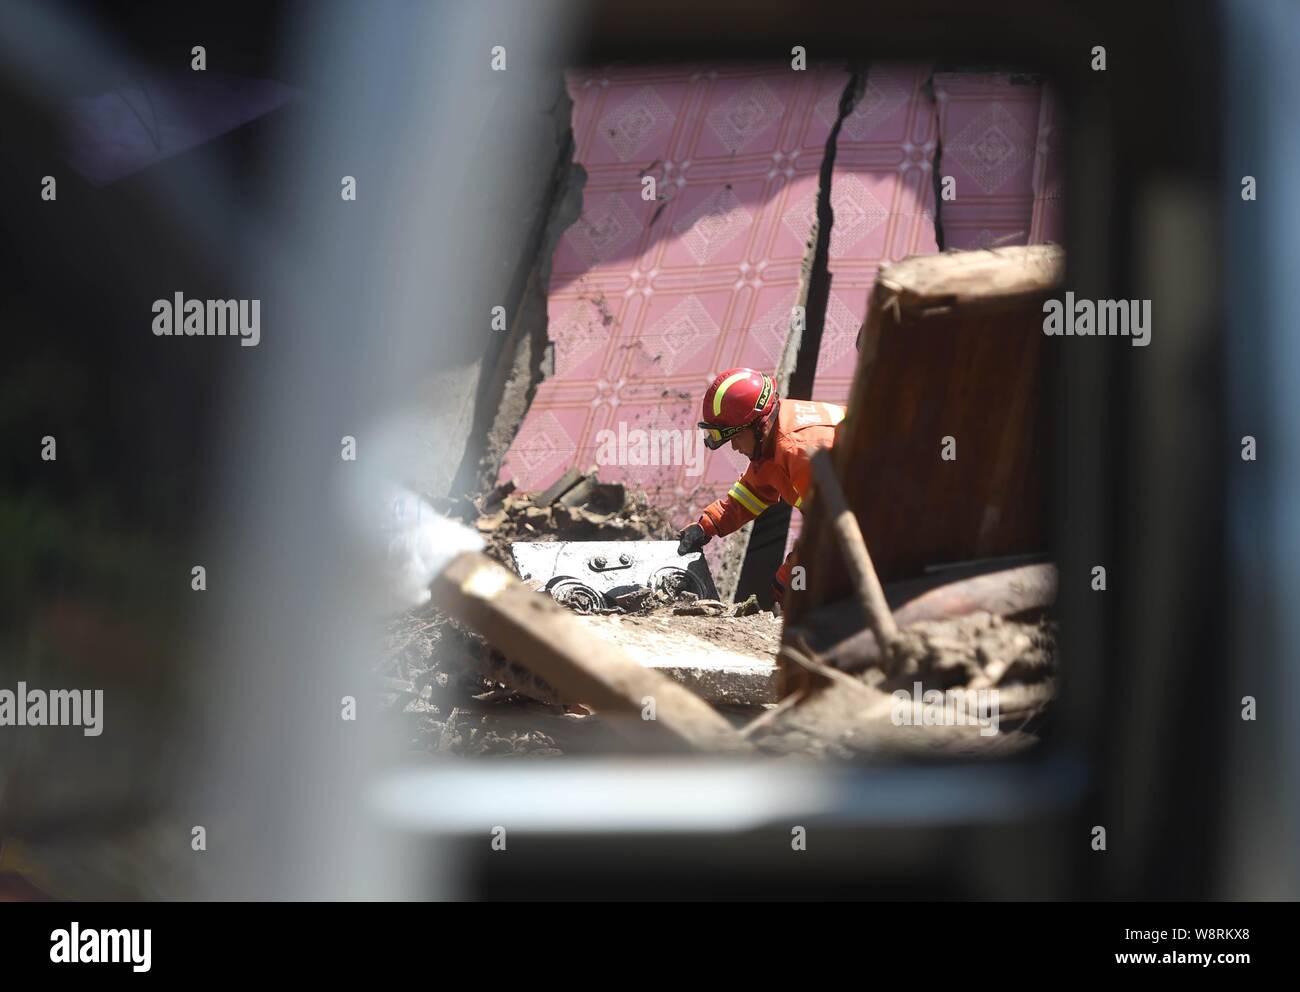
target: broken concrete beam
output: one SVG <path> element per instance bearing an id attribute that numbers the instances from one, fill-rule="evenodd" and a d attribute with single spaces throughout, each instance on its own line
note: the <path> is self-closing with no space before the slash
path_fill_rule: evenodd
<path id="1" fill-rule="evenodd" d="M 631 617 L 617 616 L 581 616 L 577 618 L 593 634 L 616 645 L 648 669 L 665 675 L 712 704 L 760 705 L 777 702 L 777 669 L 775 651 L 779 641 L 780 623 L 775 617 L 719 618 L 716 622 L 724 632 L 718 644 L 682 628 L 682 622 L 670 616 Z M 726 636 L 727 625 L 734 625 L 735 636 Z M 771 647 L 771 654 L 761 646 Z"/>
<path id="2" fill-rule="evenodd" d="M 577 469 L 569 469 L 554 483 L 544 491 L 536 495 L 533 499 L 534 506 L 544 508 L 556 501 L 582 480 L 583 476 Z"/>
<path id="3" fill-rule="evenodd" d="M 678 683 L 709 703 L 718 705 L 754 706 L 772 703 L 778 699 L 777 686 L 778 671 L 776 665 L 759 661 L 728 663 L 722 661 L 713 664 L 684 666 L 655 664 L 646 665 Z"/>
<path id="4" fill-rule="evenodd" d="M 583 703 L 604 714 L 626 717 L 611 724 L 619 733 L 646 746 L 718 751 L 744 751 L 750 748 L 728 721 L 697 696 L 659 672 L 641 665 L 617 645 L 595 639 L 581 621 L 548 597 L 532 592 L 505 568 L 476 551 L 458 554 L 431 583 L 433 602 L 451 616 L 472 628 L 515 663 L 538 675 L 568 702 Z M 655 719 L 643 718 L 648 698 L 654 702 Z"/>

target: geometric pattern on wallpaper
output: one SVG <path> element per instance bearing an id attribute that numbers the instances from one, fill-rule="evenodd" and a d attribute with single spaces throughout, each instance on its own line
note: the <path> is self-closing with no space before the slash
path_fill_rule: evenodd
<path id="1" fill-rule="evenodd" d="M 708 123 L 722 144 L 729 152 L 736 153 L 744 149 L 779 119 L 785 110 L 783 102 L 761 76 L 757 77 L 725 100 L 717 105 L 707 118 Z"/>
<path id="2" fill-rule="evenodd" d="M 610 330 L 599 307 L 589 299 L 579 299 L 550 324 L 549 336 L 555 344 L 556 370 L 557 374 L 565 374 L 605 347 L 610 337 Z"/>
<path id="3" fill-rule="evenodd" d="M 833 290 L 829 294 L 826 318 L 818 354 L 818 371 L 836 367 L 847 357 L 856 360 L 856 339 L 862 321 L 849 307 L 844 298 Z"/>
<path id="4" fill-rule="evenodd" d="M 817 106 L 836 105 L 850 77 L 839 67 L 816 65 L 797 73 L 784 65 L 685 66 L 620 66 L 565 74 L 573 106 L 574 161 L 586 171 L 581 217 L 562 235 L 554 252 L 548 294 L 548 335 L 554 346 L 555 372 L 541 384 L 502 465 L 501 478 L 515 477 L 522 489 L 542 489 L 570 467 L 586 468 L 595 461 L 601 430 L 673 428 L 694 435 L 700 394 L 717 370 L 746 363 L 773 370 L 785 345 L 814 213 L 819 172 L 831 124 L 819 116 Z M 734 455 L 725 450 L 706 453 L 701 465 L 600 466 L 602 478 L 639 485 L 682 524 L 729 487 L 738 473 Z M 642 200 L 643 176 L 655 177 L 657 200 Z"/>
<path id="5" fill-rule="evenodd" d="M 878 229 L 889 217 L 890 209 L 879 201 L 857 175 L 851 172 L 841 174 L 838 182 L 832 183 L 830 200 L 834 213 L 829 249 L 833 257 L 843 257 L 864 238 Z"/>
<path id="6" fill-rule="evenodd" d="M 631 99 L 610 111 L 601 122 L 600 131 L 614 150 L 620 161 L 626 162 L 638 154 L 650 140 L 672 126 L 675 118 L 672 110 L 658 95 L 652 87 L 646 86 L 637 91 Z"/>
<path id="7" fill-rule="evenodd" d="M 756 346 L 763 359 L 759 364 L 765 368 L 776 368 L 791 330 L 792 316 L 792 306 L 784 304 L 777 304 L 766 311 L 750 324 L 749 338 Z"/>
<path id="8" fill-rule="evenodd" d="M 511 446 L 510 453 L 515 462 L 517 478 L 533 478 L 547 476 L 558 468 L 561 475 L 569 463 L 576 447 L 576 439 L 569 434 L 553 412 L 542 410 L 537 417 L 529 417 L 525 419 Z"/>
<path id="9" fill-rule="evenodd" d="M 1032 159 L 1035 139 L 1021 123 L 1002 105 L 995 102 L 971 119 L 951 141 L 944 144 L 944 156 L 951 155 L 975 180 L 979 188 L 990 195 L 1000 188 Z"/>
<path id="10" fill-rule="evenodd" d="M 674 375 L 685 361 L 695 356 L 701 349 L 715 341 L 721 330 L 697 296 L 689 295 L 655 323 L 640 339 L 641 346 L 657 348 L 658 372 L 664 375 Z"/>
<path id="11" fill-rule="evenodd" d="M 749 227 L 753 221 L 753 214 L 744 207 L 730 187 L 723 186 L 704 199 L 689 213 L 673 225 L 673 231 L 680 237 L 683 244 L 698 264 L 704 265 Z"/>
<path id="12" fill-rule="evenodd" d="M 1051 88 L 1031 79 L 998 73 L 939 73 L 934 80 L 943 155 L 942 170 L 956 179 L 956 199 L 939 205 L 947 247 L 967 249 L 1040 243 L 1060 239 L 1063 210 L 1061 178 L 1062 152 L 1059 107 Z"/>
<path id="13" fill-rule="evenodd" d="M 565 235 L 575 250 L 588 265 L 593 265 L 616 256 L 618 252 L 633 242 L 641 233 L 642 225 L 624 198 L 617 195 L 608 195 L 600 198 L 586 209 Z"/>

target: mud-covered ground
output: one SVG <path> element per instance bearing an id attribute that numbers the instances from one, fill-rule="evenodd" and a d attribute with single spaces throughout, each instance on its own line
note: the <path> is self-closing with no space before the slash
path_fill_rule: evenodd
<path id="1" fill-rule="evenodd" d="M 884 760 L 933 757 L 961 758 L 1002 756 L 1032 747 L 1055 692 L 1055 624 L 1048 619 L 1016 620 L 981 612 L 949 620 L 919 622 L 902 630 L 898 671 L 887 677 L 878 665 L 856 674 L 839 674 L 751 737 L 758 750 L 775 755 Z M 894 694 L 903 693 L 911 701 L 903 705 Z"/>
<path id="2" fill-rule="evenodd" d="M 1055 627 L 1043 618 L 1008 619 L 981 613 L 951 620 L 921 622 L 902 631 L 901 662 L 890 678 L 878 667 L 840 676 L 789 706 L 719 706 L 761 754 L 780 757 L 893 758 L 905 755 L 994 755 L 1030 747 L 1055 689 Z M 381 706 L 393 719 L 403 752 L 502 758 L 550 758 L 567 754 L 616 754 L 627 747 L 602 718 L 580 705 L 567 705 L 525 669 L 506 661 L 480 638 L 426 605 L 389 619 L 384 630 L 385 649 L 374 676 Z M 602 486 L 591 479 L 580 500 L 537 506 L 533 495 L 505 492 L 438 508 L 473 523 L 488 541 L 487 553 L 513 569 L 508 548 L 513 541 L 671 539 L 672 529 L 662 512 L 618 486 Z M 661 643 L 760 660 L 773 660 L 780 646 L 781 620 L 753 604 L 675 601 L 660 596 L 623 611 L 603 610 L 588 621 L 595 634 L 635 650 Z M 917 727 L 900 725 L 892 693 L 947 693 L 916 704 Z M 953 709 L 967 705 L 973 720 L 953 723 Z"/>
<path id="3" fill-rule="evenodd" d="M 383 632 L 384 648 L 375 676 L 381 707 L 397 719 L 400 739 L 408 751 L 467 755 L 549 757 L 565 752 L 603 751 L 621 744 L 584 707 L 562 705 L 546 685 L 495 653 L 480 636 L 460 626 L 427 604 L 388 619 Z M 475 499 L 435 500 L 437 510 L 474 525 L 486 541 L 485 553 L 514 571 L 509 546 L 516 541 L 585 540 L 664 540 L 675 536 L 667 516 L 636 492 L 592 478 L 565 502 L 537 505 L 537 494 L 521 494 L 504 487 Z M 705 628 L 711 617 L 677 617 L 685 629 Z M 670 610 L 673 604 L 655 601 L 637 612 L 644 618 L 658 609 Z"/>

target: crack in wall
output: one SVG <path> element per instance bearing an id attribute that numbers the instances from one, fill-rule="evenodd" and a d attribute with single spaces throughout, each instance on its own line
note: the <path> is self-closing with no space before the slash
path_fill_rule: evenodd
<path id="1" fill-rule="evenodd" d="M 553 344 L 548 338 L 547 295 L 553 254 L 564 231 L 580 217 L 587 172 L 575 160 L 571 101 L 563 87 L 552 113 L 565 122 L 564 146 L 556 164 L 545 222 L 536 234 L 532 264 L 517 290 L 518 304 L 508 307 L 510 333 L 499 351 L 493 373 L 484 377 L 476 405 L 475 436 L 485 439 L 464 457 L 453 492 L 473 492 L 493 483 L 539 385 L 553 372 Z M 842 125 L 865 93 L 869 66 L 852 63 L 820 165 L 816 212 L 803 264 L 795 303 L 806 308 L 802 331 L 793 320 L 775 374 L 783 396 L 811 399 L 834 275 L 829 270 L 830 243 L 835 214 L 831 202 L 834 167 Z M 757 595 L 764 606 L 771 603 L 771 579 L 783 557 L 792 509 L 780 503 L 731 536 L 716 581 L 723 597 Z M 935 190 L 933 219 L 938 247 L 944 249 L 940 201 L 942 143 L 937 139 L 932 173 Z M 938 114 L 932 75 L 925 82 L 925 94 Z"/>
<path id="2" fill-rule="evenodd" d="M 840 97 L 837 117 L 828 135 L 819 175 L 818 197 L 812 242 L 811 262 L 799 302 L 806 307 L 803 331 L 792 325 L 782 362 L 776 372 L 783 396 L 798 399 L 811 399 L 829 301 L 832 276 L 829 267 L 830 244 L 834 215 L 831 199 L 833 171 L 842 124 L 864 94 L 869 69 L 865 64 L 848 65 L 850 76 Z M 792 512 L 788 505 L 780 502 L 755 519 L 745 547 L 734 594 L 735 599 L 742 600 L 753 593 L 763 607 L 770 608 L 773 602 L 772 578 L 783 560 Z M 792 354 L 794 359 L 792 369 L 785 366 Z"/>
<path id="3" fill-rule="evenodd" d="M 923 92 L 933 107 L 935 126 L 935 148 L 931 172 L 934 198 L 934 202 L 932 218 L 934 225 L 936 244 L 940 252 L 946 250 L 941 211 L 943 202 L 942 193 L 942 167 L 943 145 L 939 104 L 934 89 L 934 74 L 933 70 L 923 86 Z"/>

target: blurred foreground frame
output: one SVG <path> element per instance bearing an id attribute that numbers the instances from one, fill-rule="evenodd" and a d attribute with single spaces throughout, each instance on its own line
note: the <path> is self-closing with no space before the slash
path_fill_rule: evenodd
<path id="1" fill-rule="evenodd" d="M 1220 103 L 1225 9 L 1213 4 L 1091 5 L 1085 10 L 1047 3 L 931 3 L 920 1 L 847 12 L 839 4 L 660 4 L 652 15 L 614 2 L 566 8 L 567 25 L 587 47 L 565 61 L 594 67 L 614 62 L 781 60 L 798 44 L 819 61 L 931 60 L 956 67 L 1015 66 L 1050 78 L 1068 108 L 1067 285 L 1083 298 L 1153 299 L 1157 334 L 1147 350 L 1115 340 L 1045 348 L 1048 416 L 1046 520 L 1060 574 L 1061 686 L 1050 736 L 1032 757 L 996 764 L 918 767 L 786 766 L 643 758 L 505 766 L 486 762 L 370 780 L 371 768 L 329 767 L 332 750 L 296 745 L 292 756 L 313 783 L 267 797 L 265 851 L 223 852 L 242 867 L 237 881 L 200 879 L 194 895 L 476 897 L 1206 897 L 1295 892 L 1295 864 L 1269 878 L 1239 871 L 1224 811 L 1232 807 L 1247 821 L 1296 805 L 1295 793 L 1267 788 L 1282 776 L 1242 777 L 1230 724 L 1247 678 L 1230 670 L 1224 464 L 1232 456 L 1226 406 L 1221 370 L 1227 349 L 1212 262 L 1223 229 Z M 245 886 L 327 813 L 313 805 L 333 776 L 344 794 L 380 819 L 329 856 L 357 862 L 348 872 L 326 863 L 327 843 L 306 844 L 276 881 Z M 383 851 L 382 886 L 355 885 L 367 862 L 361 845 Z M 1256 838 L 1258 861 L 1283 864 L 1285 832 Z M 379 326 L 367 346 L 405 356 L 403 335 Z M 310 704 L 328 707 L 345 690 L 331 671 Z M 1087 578 L 1098 562 L 1107 565 L 1111 591 L 1094 595 Z M 490 830 L 500 824 L 510 836 L 508 858 L 492 850 Z M 280 553 L 316 536 L 305 527 L 285 532 Z M 1093 825 L 1107 825 L 1111 843 L 1103 854 L 1089 844 Z M 1092 45 L 1106 46 L 1107 70 L 1098 74 L 1089 67 Z M 793 828 L 808 831 L 807 851 L 791 852 Z M 1234 349 L 1262 332 L 1242 325 Z M 1283 654 L 1260 650 L 1258 665 Z M 1264 760 L 1295 762 L 1285 751 Z"/>
<path id="2" fill-rule="evenodd" d="M 1213 4 L 1091 5 L 1086 10 L 1041 3 L 952 4 L 879 4 L 850 15 L 834 5 L 668 4 L 650 24 L 607 3 L 592 7 L 586 65 L 719 59 L 777 59 L 798 43 L 817 56 L 856 64 L 924 58 L 955 66 L 1010 66 L 1043 73 L 1063 96 L 1068 121 L 1066 285 L 1085 298 L 1153 299 L 1162 341 L 1145 353 L 1114 342 L 1079 348 L 1045 348 L 1048 496 L 1044 510 L 1060 572 L 1061 688 L 1049 744 L 1027 759 L 990 766 L 905 768 L 688 766 L 647 763 L 633 780 L 607 765 L 519 770 L 467 768 L 391 784 L 385 798 L 416 859 L 453 865 L 461 893 L 492 897 L 568 896 L 1202 898 L 1263 894 L 1268 882 L 1235 876 L 1221 801 L 1232 789 L 1228 765 L 1235 698 L 1224 663 L 1227 634 L 1224 529 L 1226 482 L 1223 384 L 1215 377 L 1225 346 L 1214 260 L 1221 235 L 1219 97 L 1222 9 Z M 528 839 L 497 859 L 466 816 L 429 799 L 441 785 L 441 797 L 516 794 L 515 828 Z M 1087 579 L 1098 562 L 1123 578 L 1123 591 L 1094 595 Z M 817 837 L 816 848 L 791 856 L 790 835 L 795 824 Z M 1092 827 L 1110 824 L 1107 853 L 1091 849 Z M 1104 74 L 1088 66 L 1093 44 L 1107 48 Z M 1199 435 L 1178 443 L 1178 422 L 1195 422 Z M 432 856 L 434 838 L 450 848 Z"/>

